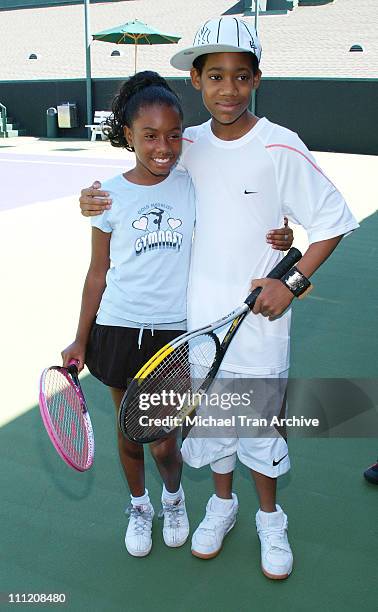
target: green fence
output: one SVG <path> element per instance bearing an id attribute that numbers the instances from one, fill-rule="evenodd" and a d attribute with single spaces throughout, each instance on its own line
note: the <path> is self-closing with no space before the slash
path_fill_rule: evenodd
<path id="1" fill-rule="evenodd" d="M 270 78 L 263 78 L 257 97 L 257 114 L 296 131 L 311 149 L 316 150 L 378 155 L 378 140 L 372 127 L 378 124 L 378 79 L 320 79 Z M 29 136 L 46 137 L 46 109 L 55 106 L 64 101 L 77 102 L 81 127 L 72 129 L 60 130 L 60 136 L 80 138 L 86 138 L 86 79 L 71 80 L 17 81 L 0 82 L 0 100 L 7 106 L 9 115 L 16 116 L 26 129 Z M 203 107 L 200 94 L 194 90 L 188 78 L 168 78 L 169 82 L 179 95 L 183 104 L 186 125 L 196 125 L 208 119 L 208 113 Z M 92 79 L 93 110 L 110 110 L 111 101 L 121 84 L 122 79 Z"/>

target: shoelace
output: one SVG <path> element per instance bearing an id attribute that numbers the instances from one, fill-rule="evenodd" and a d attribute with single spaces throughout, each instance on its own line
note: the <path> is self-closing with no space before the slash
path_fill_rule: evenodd
<path id="1" fill-rule="evenodd" d="M 216 528 L 215 526 L 206 526 L 206 524 L 213 520 L 215 517 L 219 522 L 220 518 L 224 523 L 226 521 L 228 517 L 213 513 L 207 511 L 205 517 L 202 522 L 200 526 L 200 530 L 211 532 L 215 532 Z"/>
<path id="2" fill-rule="evenodd" d="M 152 513 L 148 510 L 144 510 L 139 507 L 136 507 L 131 505 L 126 508 L 125 513 L 130 516 L 130 520 L 134 519 L 133 529 L 137 535 L 143 535 L 143 533 L 146 528 L 150 528 L 150 524 L 152 521 Z"/>
<path id="3" fill-rule="evenodd" d="M 164 502 L 162 502 L 162 508 L 158 515 L 159 519 L 163 518 L 167 513 L 168 517 L 169 527 L 180 527 L 180 520 L 184 513 L 183 504 L 179 503 L 175 504 Z"/>
<path id="4" fill-rule="evenodd" d="M 279 550 L 284 550 L 288 552 L 290 550 L 285 540 L 285 530 L 286 524 L 282 528 L 278 528 L 260 529 L 261 533 L 266 537 L 272 549 Z"/>

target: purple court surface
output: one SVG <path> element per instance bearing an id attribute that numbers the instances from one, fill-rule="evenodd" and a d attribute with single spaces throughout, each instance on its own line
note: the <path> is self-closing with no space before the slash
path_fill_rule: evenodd
<path id="1" fill-rule="evenodd" d="M 109 178 L 129 168 L 132 162 L 128 158 L 124 161 L 116 159 L 90 158 L 76 156 L 72 153 L 68 155 L 36 155 L 11 153 L 0 149 L 0 182 L 1 186 L 0 211 L 7 210 L 39 202 L 54 200 L 74 194 L 79 194 L 80 189 L 91 184 L 95 179 L 102 180 Z"/>

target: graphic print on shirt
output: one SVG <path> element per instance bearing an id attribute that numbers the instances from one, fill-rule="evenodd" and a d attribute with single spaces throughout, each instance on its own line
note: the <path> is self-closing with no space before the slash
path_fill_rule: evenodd
<path id="1" fill-rule="evenodd" d="M 136 238 L 134 246 L 137 255 L 156 249 L 167 248 L 174 249 L 180 251 L 184 234 L 176 231 L 182 224 L 182 220 L 178 218 L 174 218 L 169 214 L 173 207 L 162 204 L 152 204 L 143 207 L 139 212 L 140 217 L 132 222 L 132 227 L 139 232 L 145 232 L 145 234 Z"/>

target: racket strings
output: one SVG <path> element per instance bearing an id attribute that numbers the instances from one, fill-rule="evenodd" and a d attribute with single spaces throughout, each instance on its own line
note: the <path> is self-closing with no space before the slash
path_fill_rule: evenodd
<path id="1" fill-rule="evenodd" d="M 76 390 L 63 374 L 58 369 L 49 369 L 44 380 L 44 391 L 50 424 L 60 444 L 70 459 L 80 466 L 85 467 L 87 463 L 89 454 L 86 423 L 83 414 L 82 406 Z"/>
<path id="2" fill-rule="evenodd" d="M 177 347 L 160 362 L 145 378 L 136 380 L 125 397 L 121 411 L 121 427 L 132 439 L 146 439 L 167 436 L 166 428 L 156 421 L 160 419 L 179 416 L 179 412 L 191 402 L 207 375 L 213 363 L 216 356 L 218 344 L 213 334 L 204 334 L 188 341 Z M 149 418 L 147 425 L 145 419 L 141 422 L 143 415 Z"/>

